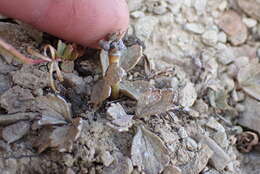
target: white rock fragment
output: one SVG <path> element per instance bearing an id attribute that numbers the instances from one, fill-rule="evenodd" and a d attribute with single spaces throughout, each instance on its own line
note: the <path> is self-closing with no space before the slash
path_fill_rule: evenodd
<path id="1" fill-rule="evenodd" d="M 184 107 L 191 107 L 194 103 L 197 98 L 197 93 L 193 83 L 189 82 L 187 82 L 187 83 L 183 89 L 182 88 L 179 96 L 180 97 L 179 100 L 180 105 Z"/>
<path id="2" fill-rule="evenodd" d="M 203 43 L 210 46 L 213 46 L 217 43 L 218 39 L 218 35 L 217 31 L 213 30 L 210 30 L 206 31 L 204 34 L 203 32 L 202 39 Z"/>
<path id="3" fill-rule="evenodd" d="M 218 41 L 224 43 L 228 42 L 227 41 L 227 36 L 224 32 L 220 32 L 219 34 L 218 32 Z"/>
<path id="4" fill-rule="evenodd" d="M 204 13 L 207 5 L 207 0 L 195 0 L 195 1 L 193 5 L 196 10 L 197 14 L 200 15 Z"/>
<path id="5" fill-rule="evenodd" d="M 216 47 L 217 49 L 217 57 L 219 62 L 224 65 L 230 64 L 233 60 L 234 61 L 235 58 L 233 50 L 229 47 L 224 44 L 220 43 L 218 43 Z"/>
<path id="6" fill-rule="evenodd" d="M 249 28 L 254 28 L 252 27 L 256 26 L 257 22 L 256 20 L 252 18 L 248 18 L 244 17 L 242 20 L 244 24 L 247 24 L 245 25 Z"/>
<path id="7" fill-rule="evenodd" d="M 208 123 L 207 121 L 206 126 L 214 130 L 221 132 L 225 132 L 225 128 L 217 121 L 212 117 L 210 119 L 209 117 Z"/>
<path id="8" fill-rule="evenodd" d="M 223 1 L 219 4 L 218 9 L 221 11 L 223 11 L 227 8 L 228 4 L 226 0 Z"/>
<path id="9" fill-rule="evenodd" d="M 179 128 L 178 133 L 179 136 L 183 139 L 187 138 L 188 136 L 188 135 L 184 127 L 180 127 L 182 128 Z"/>
<path id="10" fill-rule="evenodd" d="M 184 27 L 184 29 L 190 32 L 197 34 L 202 34 L 205 30 L 205 29 L 201 24 L 195 23 L 187 23 Z"/>

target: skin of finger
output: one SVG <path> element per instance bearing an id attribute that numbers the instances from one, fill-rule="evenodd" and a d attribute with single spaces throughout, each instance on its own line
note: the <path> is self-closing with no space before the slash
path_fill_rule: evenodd
<path id="1" fill-rule="evenodd" d="M 73 41 L 86 46 L 96 46 L 97 42 L 109 33 L 120 31 L 124 31 L 128 28 L 129 18 L 128 9 L 125 0 L 21 0 L 0 0 L 0 13 L 13 18 L 19 19 L 27 23 L 32 25 L 40 30 L 54 35 L 69 41 Z"/>

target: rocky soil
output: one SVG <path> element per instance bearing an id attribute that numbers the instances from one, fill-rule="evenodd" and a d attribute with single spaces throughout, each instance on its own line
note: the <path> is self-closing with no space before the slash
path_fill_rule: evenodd
<path id="1" fill-rule="evenodd" d="M 144 174 L 256 174 L 260 173 L 260 149 L 258 136 L 260 132 L 260 48 L 260 18 L 259 14 L 260 3 L 256 0 L 128 0 L 131 22 L 127 36 L 123 39 L 127 48 L 124 57 L 131 61 L 122 62 L 120 66 L 127 74 L 120 78 L 121 97 L 115 100 L 107 97 L 109 89 L 104 90 L 102 77 L 113 81 L 115 76 L 109 78 L 104 73 L 104 61 L 107 53 L 87 48 L 85 55 L 73 62 L 65 62 L 60 64 L 64 78 L 64 82 L 54 81 L 61 92 L 56 96 L 50 87 L 49 64 L 31 65 L 23 65 L 0 49 L 0 173 L 11 174 L 37 173 L 50 174 Z M 27 56 L 31 56 L 26 50 L 31 47 L 40 52 L 46 43 L 55 45 L 58 39 L 30 28 L 20 22 L 0 16 L 0 37 Z M 102 101 L 98 107 L 93 107 L 92 98 Z M 139 55 L 143 48 L 143 57 Z"/>

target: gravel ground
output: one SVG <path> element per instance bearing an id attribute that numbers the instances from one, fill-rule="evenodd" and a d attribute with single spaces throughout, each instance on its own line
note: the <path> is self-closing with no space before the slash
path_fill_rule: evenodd
<path id="1" fill-rule="evenodd" d="M 12 56 L 1 52 L 0 59 L 0 173 L 11 174 L 29 173 L 104 174 L 246 174 L 260 174 L 259 140 L 260 106 L 260 69 L 259 58 L 260 18 L 259 13 L 260 3 L 256 0 L 128 0 L 131 20 L 127 36 L 124 40 L 127 47 L 126 60 L 135 60 L 121 63 L 120 73 L 115 69 L 110 70 L 121 77 L 107 75 L 104 69 L 105 52 L 87 49 L 85 55 L 74 62 L 61 63 L 64 82 L 54 81 L 61 92 L 58 97 L 54 95 L 49 83 L 50 79 L 48 72 L 49 68 L 47 64 L 35 65 L 24 65 L 14 60 Z M 56 44 L 57 38 L 35 31 L 20 23 L 16 24 L 8 22 L 4 17 L 0 15 L 0 37 L 7 41 L 23 54 L 30 56 L 26 50 L 29 46 L 40 51 L 45 43 Z M 119 77 L 122 94 L 119 99 L 106 99 L 110 87 L 105 85 Z M 91 103 L 92 98 L 103 101 L 97 109 Z M 124 70 L 127 74 L 122 78 Z M 143 48 L 143 56 L 140 55 Z"/>

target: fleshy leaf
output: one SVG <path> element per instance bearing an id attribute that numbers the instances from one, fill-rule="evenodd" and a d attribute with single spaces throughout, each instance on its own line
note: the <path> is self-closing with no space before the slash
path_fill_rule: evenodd
<path id="1" fill-rule="evenodd" d="M 109 108 L 108 107 L 107 114 L 110 118 L 112 120 L 110 124 L 109 122 L 109 126 L 110 126 L 116 129 L 120 132 L 124 131 L 128 131 L 128 130 L 133 124 L 133 119 L 132 121 L 133 115 L 127 115 L 123 107 L 118 103 L 116 104 L 112 104 Z"/>
<path id="2" fill-rule="evenodd" d="M 148 81 L 139 80 L 137 81 L 132 81 L 134 82 L 124 80 L 120 82 L 120 92 L 129 97 L 133 99 L 138 100 L 143 93 L 148 91 L 154 88 Z"/>
<path id="3" fill-rule="evenodd" d="M 120 61 L 120 65 L 126 72 L 132 70 L 130 69 L 134 68 L 141 58 L 143 54 L 142 46 L 138 45 L 140 44 L 136 44 L 132 46 L 127 48 L 123 53 L 123 55 L 121 57 Z"/>
<path id="4" fill-rule="evenodd" d="M 38 151 L 39 153 L 43 152 L 46 148 L 50 147 L 56 149 L 60 152 L 71 152 L 73 145 L 74 141 L 76 141 L 79 137 L 83 127 L 83 121 L 81 118 L 77 118 L 73 120 L 71 125 L 65 125 L 60 127 L 56 127 L 53 131 L 53 129 L 49 129 L 43 130 L 44 139 L 40 139 L 38 143 L 39 147 L 38 146 Z"/>
<path id="5" fill-rule="evenodd" d="M 136 111 L 136 115 L 140 117 L 150 116 L 153 115 L 163 113 L 167 111 L 173 107 L 174 94 L 172 90 L 169 89 L 165 90 L 153 89 L 155 90 L 150 90 L 144 93 L 143 94 L 138 100 Z"/>
<path id="6" fill-rule="evenodd" d="M 57 49 L 56 56 L 60 58 L 62 57 L 65 49 L 66 48 L 66 44 L 64 43 L 60 40 L 59 40 L 57 45 Z"/>
<path id="7" fill-rule="evenodd" d="M 56 128 L 52 133 L 50 137 L 51 141 L 50 146 L 51 147 L 57 148 L 59 152 L 69 152 L 71 151 L 73 146 L 73 142 L 77 140 L 79 137 L 83 126 L 83 122 L 81 118 L 76 118 L 75 120 L 74 118 L 72 125 L 68 126 L 67 125 L 60 127 Z"/>
<path id="8" fill-rule="evenodd" d="M 70 106 L 62 97 L 53 95 L 48 95 L 46 96 L 42 96 L 37 98 L 37 106 L 42 114 L 42 116 L 40 120 L 37 121 L 38 125 L 60 124 L 66 124 L 67 122 L 71 122 L 72 118 Z"/>
<path id="9" fill-rule="evenodd" d="M 111 86 L 116 84 L 121 81 L 124 75 L 125 75 L 125 71 L 115 63 L 112 63 L 111 66 L 110 64 L 106 73 L 105 79 L 107 83 L 107 84 Z"/>
<path id="10" fill-rule="evenodd" d="M 131 150 L 131 157 L 133 164 L 133 165 L 138 167 L 139 171 L 142 171 L 147 174 L 156 174 L 161 173 L 163 169 L 167 166 L 170 160 L 169 156 L 167 155 L 169 154 L 161 139 L 156 135 L 146 129 L 142 126 L 137 128 L 137 132 L 133 139 Z"/>
<path id="11" fill-rule="evenodd" d="M 91 103 L 92 103 L 96 106 L 98 106 L 100 104 L 106 99 L 110 96 L 111 92 L 111 88 L 104 79 L 100 80 L 93 86 L 93 89 L 91 95 Z"/>

